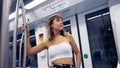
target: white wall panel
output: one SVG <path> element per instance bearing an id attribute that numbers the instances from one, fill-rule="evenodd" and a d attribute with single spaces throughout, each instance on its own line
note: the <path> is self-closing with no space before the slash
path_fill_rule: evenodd
<path id="1" fill-rule="evenodd" d="M 38 25 L 35 29 L 36 40 L 37 44 L 36 42 L 37 45 L 41 43 L 42 41 L 46 40 L 47 36 L 47 32 L 46 25 L 45 23 L 42 23 Z M 37 57 L 38 61 L 37 59 L 38 63 L 38 68 L 48 68 L 48 63 L 47 65 L 48 61 L 47 56 L 48 58 L 47 54 L 47 50 L 43 50 L 43 51 L 37 54 Z M 38 35 L 43 34 L 43 40 L 39 38 L 41 37 Z"/>
<path id="2" fill-rule="evenodd" d="M 108 2 L 109 4 L 111 17 L 112 24 L 115 38 L 116 46 L 118 54 L 119 60 L 120 63 L 120 0 L 109 0 Z"/>
<path id="3" fill-rule="evenodd" d="M 83 55 L 85 54 L 89 55 L 88 56 L 87 60 L 86 58 L 85 60 L 84 56 L 83 57 L 84 64 L 85 68 L 94 68 L 92 66 L 92 62 L 91 57 L 89 43 L 88 38 L 86 25 L 85 20 L 84 14 L 80 14 L 79 16 L 78 14 L 79 26 L 80 32 L 81 42 Z"/>

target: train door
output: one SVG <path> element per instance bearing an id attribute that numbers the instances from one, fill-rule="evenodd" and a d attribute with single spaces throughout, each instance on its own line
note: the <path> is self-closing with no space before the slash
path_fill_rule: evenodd
<path id="1" fill-rule="evenodd" d="M 91 68 L 117 68 L 117 64 L 118 60 L 116 49 L 115 44 L 113 32 L 111 24 L 110 14 L 109 12 L 109 8 L 107 8 L 97 11 L 87 14 L 85 14 L 84 18 L 85 18 L 84 20 L 85 22 L 78 24 L 80 25 L 81 35 L 85 34 L 83 32 L 87 33 L 86 34 L 86 37 L 88 41 L 87 40 L 88 45 L 87 46 L 81 45 L 84 46 L 84 48 L 87 47 L 89 47 L 89 56 L 92 56 L 90 57 L 92 58 L 87 61 L 92 61 L 92 65 L 93 67 Z M 86 43 L 86 41 L 82 41 L 83 40 L 84 40 L 82 36 L 80 37 L 82 37 L 81 43 Z M 85 65 L 86 67 L 84 68 L 88 68 L 86 62 Z M 80 16 L 82 15 L 78 15 L 78 18 L 82 17 Z M 84 28 L 82 28 L 83 26 L 84 24 Z M 81 22 L 80 19 L 79 22 Z M 84 29 L 85 27 L 85 31 Z"/>
<path id="2" fill-rule="evenodd" d="M 72 16 L 63 20 L 64 28 L 66 31 L 73 35 L 74 39 L 75 40 L 77 45 L 80 51 L 80 42 L 78 36 L 78 30 L 76 21 L 76 17 L 74 16 Z M 73 64 L 75 67 L 75 57 L 73 53 Z M 81 68 L 82 68 L 82 67 L 81 66 Z"/>

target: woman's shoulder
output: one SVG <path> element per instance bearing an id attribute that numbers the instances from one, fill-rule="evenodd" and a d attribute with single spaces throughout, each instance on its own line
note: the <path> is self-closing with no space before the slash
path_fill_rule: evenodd
<path id="1" fill-rule="evenodd" d="M 66 37 L 71 38 L 72 36 L 70 33 L 66 32 Z"/>
<path id="2" fill-rule="evenodd" d="M 73 38 L 72 34 L 68 33 L 67 32 L 66 36 L 70 43 L 71 42 L 72 42 L 74 38 Z"/>

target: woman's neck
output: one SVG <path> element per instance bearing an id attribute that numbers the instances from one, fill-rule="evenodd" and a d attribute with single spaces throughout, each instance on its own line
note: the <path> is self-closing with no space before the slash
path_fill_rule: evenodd
<path id="1" fill-rule="evenodd" d="M 54 34 L 55 36 L 59 36 L 60 35 L 60 31 L 54 30 Z"/>

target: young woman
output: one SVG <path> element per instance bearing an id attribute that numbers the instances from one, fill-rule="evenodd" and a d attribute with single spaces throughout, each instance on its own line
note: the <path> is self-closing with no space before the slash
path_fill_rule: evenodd
<path id="1" fill-rule="evenodd" d="M 31 48 L 29 36 L 30 35 L 29 33 L 29 29 L 23 25 L 22 27 L 24 31 L 26 28 L 27 34 L 27 54 L 30 55 L 28 56 L 33 55 L 39 52 L 40 52 L 45 49 L 48 49 L 50 62 L 52 63 L 51 68 L 73 68 L 72 65 L 72 50 L 75 53 L 76 57 L 76 68 L 80 68 L 81 60 L 81 55 L 78 49 L 74 39 L 73 39 L 72 35 L 64 31 L 63 24 L 63 20 L 61 16 L 57 14 L 56 14 L 52 16 L 48 19 L 48 39 L 44 41 L 38 45 Z"/>

